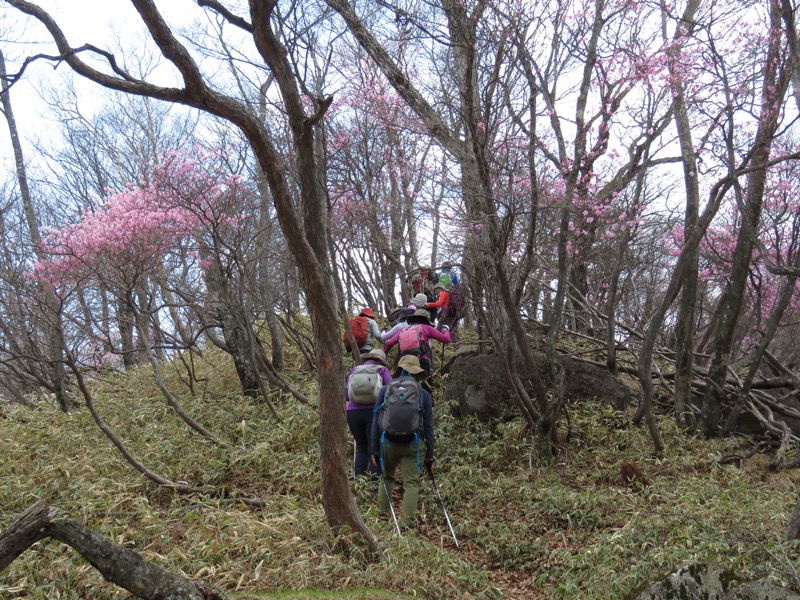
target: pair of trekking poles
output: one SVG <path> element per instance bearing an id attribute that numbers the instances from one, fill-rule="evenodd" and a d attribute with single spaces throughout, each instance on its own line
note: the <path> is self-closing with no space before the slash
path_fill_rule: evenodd
<path id="1" fill-rule="evenodd" d="M 460 548 L 456 535 L 444 502 L 432 471 L 428 469 L 428 473 L 430 477 L 435 493 L 441 505 L 443 513 L 451 534 L 454 540 L 456 548 Z M 385 477 L 381 473 L 381 479 L 389 504 L 390 511 L 398 536 L 403 537 L 395 511 L 393 506 L 392 497 L 387 486 Z"/>

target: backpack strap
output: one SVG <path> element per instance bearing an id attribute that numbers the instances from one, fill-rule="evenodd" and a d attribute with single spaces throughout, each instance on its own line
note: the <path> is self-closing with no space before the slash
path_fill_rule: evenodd
<path id="1" fill-rule="evenodd" d="M 419 432 L 415 432 L 414 437 L 413 443 L 416 447 L 416 463 L 418 474 L 422 476 L 422 470 L 420 460 L 420 439 Z"/>
<path id="2" fill-rule="evenodd" d="M 418 430 L 414 435 L 414 442 L 416 445 L 416 462 L 418 473 L 422 476 L 423 472 L 420 460 L 420 431 Z M 424 431 L 424 409 L 423 394 L 424 390 L 421 384 L 415 380 L 418 389 L 419 403 L 419 410 L 423 417 L 423 423 L 422 428 Z"/>
<path id="3" fill-rule="evenodd" d="M 381 473 L 383 474 L 385 471 L 383 449 L 383 444 L 386 443 L 390 444 L 391 443 L 386 437 L 386 433 L 385 431 L 381 433 L 379 448 L 379 456 Z"/>

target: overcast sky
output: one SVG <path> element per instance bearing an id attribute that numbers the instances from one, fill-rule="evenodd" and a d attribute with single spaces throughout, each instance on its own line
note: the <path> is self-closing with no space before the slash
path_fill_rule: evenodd
<path id="1" fill-rule="evenodd" d="M 142 27 L 135 10 L 129 0 L 37 0 L 37 4 L 48 10 L 61 27 L 73 48 L 88 43 L 104 48 L 113 48 L 115 44 L 136 38 L 136 29 Z M 45 116 L 47 107 L 41 100 L 37 87 L 47 85 L 53 71 L 51 63 L 43 62 L 26 73 L 26 77 L 12 88 L 12 105 L 23 143 L 41 135 L 52 125 Z M 0 11 L 0 43 L 8 63 L 7 67 L 10 72 L 16 71 L 14 62 L 23 56 L 40 52 L 53 53 L 53 46 L 29 44 L 36 41 L 44 42 L 49 39 L 44 28 L 13 9 L 2 7 Z M 185 24 L 185 16 L 196 11 L 196 3 L 191 0 L 155 0 L 171 24 Z M 14 169 L 12 152 L 5 120 L 0 122 L 0 167 L 6 172 Z M 101 89 L 94 83 L 79 84 L 79 92 L 87 96 L 101 93 Z M 65 65 L 61 65 L 53 82 L 57 82 L 69 71 Z M 31 156 L 30 146 L 25 144 L 26 159 Z"/>

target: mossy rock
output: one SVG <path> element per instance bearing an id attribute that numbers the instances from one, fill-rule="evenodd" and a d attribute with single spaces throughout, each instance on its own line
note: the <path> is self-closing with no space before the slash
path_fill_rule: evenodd
<path id="1" fill-rule="evenodd" d="M 446 397 L 452 401 L 454 414 L 458 417 L 474 416 L 483 422 L 506 421 L 519 414 L 503 360 L 498 355 L 459 355 L 449 367 L 444 388 Z M 567 397 L 573 402 L 592 399 L 604 401 L 621 410 L 629 406 L 633 393 L 631 389 L 604 369 L 588 363 L 567 357 L 560 357 L 565 373 L 564 386 Z M 537 370 L 546 388 L 550 389 L 553 384 L 552 370 L 543 354 L 535 354 Z M 527 369 L 518 358 L 517 370 L 529 393 L 533 398 L 533 389 L 529 377 L 525 376 Z"/>
<path id="2" fill-rule="evenodd" d="M 658 581 L 650 583 L 627 596 L 625 600 L 800 600 L 800 595 L 788 589 L 777 586 L 765 580 L 744 581 L 731 571 L 714 564 L 692 563 L 682 567 Z"/>

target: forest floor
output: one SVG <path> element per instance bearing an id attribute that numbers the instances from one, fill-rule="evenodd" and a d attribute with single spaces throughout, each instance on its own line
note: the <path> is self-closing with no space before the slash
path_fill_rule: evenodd
<path id="1" fill-rule="evenodd" d="M 429 480 L 422 483 L 419 528 L 399 539 L 390 521 L 379 519 L 374 506 L 375 487 L 363 481 L 352 484 L 357 503 L 381 546 L 379 559 L 337 552 L 321 507 L 318 456 L 319 424 L 315 407 L 278 394 L 272 398 L 280 417 L 275 420 L 263 402 L 237 395 L 235 375 L 224 357 L 209 351 L 196 360 L 198 378 L 189 389 L 186 372 L 177 367 L 167 375 L 168 386 L 193 416 L 234 448 L 230 451 L 192 433 L 165 403 L 146 367 L 126 373 L 104 373 L 92 382 L 97 410 L 144 466 L 174 481 L 225 487 L 225 496 L 183 495 L 151 483 L 129 466 L 96 425 L 85 406 L 66 416 L 45 398 L 34 409 L 0 404 L 0 528 L 40 498 L 65 514 L 174 573 L 203 581 L 230 598 L 550 598 L 621 599 L 643 584 L 689 561 L 716 562 L 749 577 L 769 577 L 780 585 L 799 586 L 800 548 L 784 538 L 797 498 L 799 471 L 768 472 L 768 456 L 757 454 L 739 466 L 719 463 L 723 456 L 743 453 L 751 443 L 748 439 L 707 440 L 680 432 L 667 414 L 657 417 L 667 448 L 666 457 L 655 460 L 646 430 L 632 426 L 629 417 L 593 400 L 570 404 L 570 424 L 554 462 L 539 462 L 520 420 L 490 426 L 454 419 L 445 400 L 435 403 L 438 469 L 437 482 L 460 543 L 457 550 Z M 111 585 L 71 549 L 53 541 L 41 541 L 0 573 L 0 598 L 37 600 L 128 598 L 127 593 Z M 652 483 L 645 487 L 625 487 L 619 470 L 622 460 L 636 463 Z M 288 378 L 312 399 L 315 386 L 300 358 L 286 369 Z M 253 509 L 229 500 L 234 495 L 254 496 L 266 501 L 266 508 Z"/>

